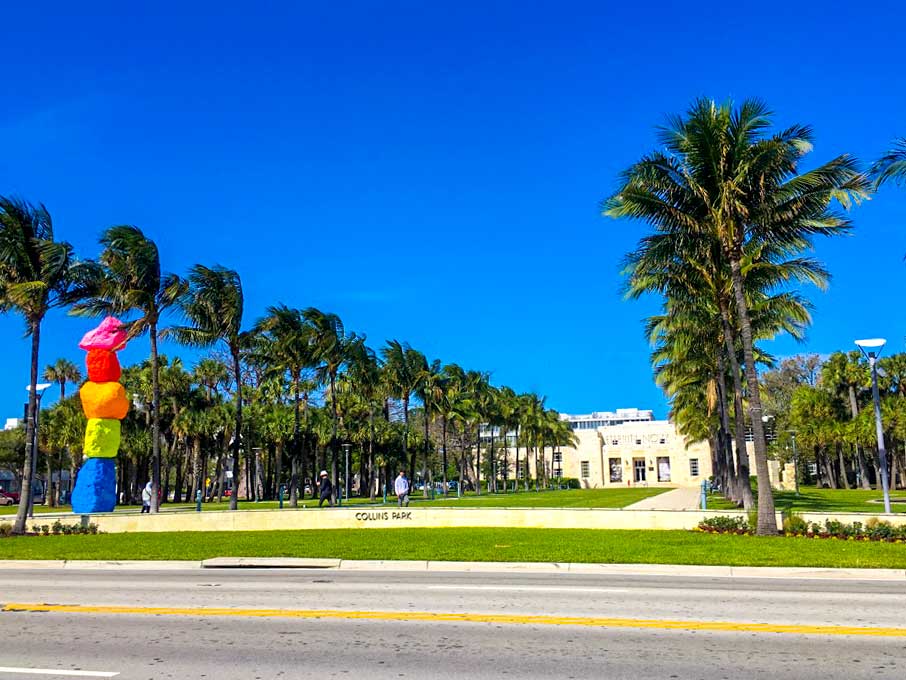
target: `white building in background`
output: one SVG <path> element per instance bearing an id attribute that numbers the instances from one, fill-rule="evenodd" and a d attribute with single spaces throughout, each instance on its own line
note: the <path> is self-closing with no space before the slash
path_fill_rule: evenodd
<path id="1" fill-rule="evenodd" d="M 618 409 L 614 412 L 607 411 L 581 415 L 561 414 L 559 419 L 569 421 L 572 430 L 582 430 L 619 425 L 629 422 L 643 422 L 654 421 L 653 410 L 641 410 L 634 408 Z"/>
<path id="2" fill-rule="evenodd" d="M 652 411 L 638 411 L 634 409 L 620 409 L 616 414 L 634 412 L 631 417 L 613 419 L 621 422 L 589 428 L 582 425 L 586 421 L 574 416 L 563 417 L 576 424 L 573 428 L 578 441 L 576 447 L 564 447 L 554 454 L 553 461 L 555 472 L 560 465 L 563 477 L 577 478 L 583 488 L 682 486 L 696 486 L 712 475 L 711 454 L 707 441 L 688 445 L 670 420 L 654 420 Z"/>
<path id="3" fill-rule="evenodd" d="M 23 419 L 17 418 L 7 418 L 3 429 L 6 431 L 14 430 L 21 426 L 23 422 Z"/>

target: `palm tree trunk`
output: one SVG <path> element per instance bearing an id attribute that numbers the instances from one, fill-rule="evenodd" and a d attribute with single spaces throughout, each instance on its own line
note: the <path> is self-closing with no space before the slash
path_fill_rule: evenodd
<path id="1" fill-rule="evenodd" d="M 230 497 L 229 510 L 238 510 L 238 490 L 241 474 L 240 463 L 242 421 L 242 382 L 239 347 L 233 346 L 231 351 L 236 382 L 235 405 L 235 429 L 233 446 L 232 469 L 232 491 Z"/>
<path id="2" fill-rule="evenodd" d="M 732 254 L 730 258 L 732 281 L 739 319 L 749 399 L 749 413 L 753 431 L 758 493 L 758 510 L 757 533 L 761 535 L 777 535 L 777 526 L 774 501 L 769 475 L 764 427 L 762 419 L 763 411 L 760 395 L 760 389 L 755 364 L 753 334 L 744 289 L 739 252 Z"/>
<path id="3" fill-rule="evenodd" d="M 730 498 L 730 485 L 734 483 L 735 492 L 735 474 L 730 437 L 730 431 L 729 416 L 727 406 L 728 401 L 727 396 L 726 373 L 724 363 L 723 354 L 719 355 L 718 362 L 717 381 L 719 396 L 718 405 L 720 420 L 718 451 L 720 470 L 718 477 L 721 483 L 721 491 Z"/>
<path id="4" fill-rule="evenodd" d="M 493 424 L 490 427 L 490 442 L 489 465 L 488 493 L 496 493 L 497 489 L 496 478 L 496 468 L 495 464 L 496 460 L 495 439 Z"/>
<path id="5" fill-rule="evenodd" d="M 839 465 L 839 474 L 844 487 L 847 490 L 851 488 L 848 476 L 848 472 L 843 453 L 843 447 L 842 443 L 836 443 Z"/>
<path id="6" fill-rule="evenodd" d="M 423 492 L 423 496 L 426 500 L 429 496 L 428 479 L 429 436 L 429 429 L 428 408 L 426 403 L 424 406 L 424 437 L 425 435 L 422 473 L 422 477 L 424 485 Z"/>
<path id="7" fill-rule="evenodd" d="M 17 534 L 24 534 L 26 529 L 26 523 L 28 512 L 32 497 L 32 488 L 35 471 L 33 465 L 33 456 L 32 449 L 35 437 L 35 418 L 37 407 L 37 397 L 36 390 L 39 368 L 40 321 L 30 321 L 29 326 L 32 341 L 31 347 L 30 386 L 29 391 L 26 430 L 26 452 L 23 470 L 19 504 L 13 530 Z"/>
<path id="8" fill-rule="evenodd" d="M 447 465 L 448 465 L 447 454 L 447 420 L 445 414 L 442 418 L 442 473 L 443 495 L 446 498 L 448 494 Z"/>
<path id="9" fill-rule="evenodd" d="M 369 495 L 370 499 L 373 503 L 376 498 L 377 484 L 376 486 L 374 440 L 374 409 L 372 405 L 369 408 L 369 429 L 368 452 L 368 465 Z"/>
<path id="10" fill-rule="evenodd" d="M 416 467 L 416 454 L 414 450 L 409 458 L 408 454 L 409 417 L 409 397 L 405 396 L 403 399 L 404 413 L 404 427 L 403 450 L 403 462 L 407 461 L 410 473 L 414 480 Z"/>
<path id="11" fill-rule="evenodd" d="M 719 303 L 727 359 L 729 363 L 733 382 L 734 426 L 734 436 L 736 451 L 736 466 L 731 469 L 731 491 L 736 502 L 742 501 L 744 509 L 751 511 L 755 504 L 750 482 L 750 468 L 745 439 L 745 420 L 743 412 L 741 373 L 736 351 L 735 333 L 729 321 L 729 312 L 725 303 L 722 299 Z M 759 426 L 762 422 L 759 417 Z"/>
<path id="12" fill-rule="evenodd" d="M 854 444 L 854 455 L 857 463 L 860 483 L 861 488 L 865 490 L 871 490 L 871 485 L 867 467 L 865 461 L 864 452 L 858 444 Z"/>
<path id="13" fill-rule="evenodd" d="M 476 495 L 481 495 L 481 447 L 480 424 L 476 424 L 476 471 L 476 482 L 475 486 L 476 490 Z"/>
<path id="14" fill-rule="evenodd" d="M 159 513 L 159 496 L 161 480 L 160 439 L 160 421 L 159 417 L 160 401 L 159 366 L 157 339 L 157 321 L 152 319 L 149 324 L 149 331 L 151 355 L 152 391 L 151 416 L 152 424 L 152 473 L 151 478 L 152 486 L 150 513 Z"/>
<path id="15" fill-rule="evenodd" d="M 519 480 L 519 426 L 517 422 L 515 433 L 515 457 L 514 468 L 515 466 L 514 477 L 515 482 L 514 485 L 514 493 L 518 492 Z"/>
<path id="16" fill-rule="evenodd" d="M 503 489 L 504 493 L 507 493 L 508 487 L 508 436 L 507 427 L 504 425 L 503 442 L 503 469 L 502 473 Z"/>
<path id="17" fill-rule="evenodd" d="M 338 480 L 338 422 L 339 416 L 337 406 L 337 399 L 335 381 L 336 375 L 331 372 L 330 377 L 331 403 L 332 411 L 331 460 L 331 476 L 333 484 L 333 502 L 336 503 L 339 478 Z M 344 487 L 343 497 L 345 497 L 347 491 Z"/>

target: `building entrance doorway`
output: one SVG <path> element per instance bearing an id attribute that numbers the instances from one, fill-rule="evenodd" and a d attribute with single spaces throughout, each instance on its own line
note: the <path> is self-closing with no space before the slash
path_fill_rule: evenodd
<path id="1" fill-rule="evenodd" d="M 646 481 L 646 463 L 644 458 L 633 458 L 634 481 L 637 483 Z"/>
<path id="2" fill-rule="evenodd" d="M 658 482 L 670 482 L 671 479 L 670 457 L 658 457 L 657 462 Z"/>

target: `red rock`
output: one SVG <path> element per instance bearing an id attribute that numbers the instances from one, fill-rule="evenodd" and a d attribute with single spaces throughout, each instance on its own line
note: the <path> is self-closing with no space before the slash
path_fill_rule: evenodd
<path id="1" fill-rule="evenodd" d="M 113 351 L 98 349 L 93 349 L 88 351 L 86 361 L 88 376 L 88 380 L 96 383 L 115 382 L 119 381 L 121 374 L 121 368 L 116 355 Z"/>

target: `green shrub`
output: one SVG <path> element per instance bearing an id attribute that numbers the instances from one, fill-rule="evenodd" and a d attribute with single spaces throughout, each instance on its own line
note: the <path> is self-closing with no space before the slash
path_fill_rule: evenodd
<path id="1" fill-rule="evenodd" d="M 800 515 L 795 514 L 791 514 L 783 520 L 783 532 L 787 534 L 799 535 L 808 533 L 809 529 L 809 523 L 803 519 Z"/>
<path id="2" fill-rule="evenodd" d="M 714 533 L 747 533 L 751 530 L 746 518 L 738 516 L 734 517 L 728 516 L 717 516 L 707 518 L 699 523 L 698 530 Z"/>
<path id="3" fill-rule="evenodd" d="M 13 525 L 9 523 L 0 523 L 0 537 L 8 537 L 12 535 L 13 529 Z"/>

